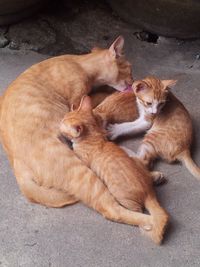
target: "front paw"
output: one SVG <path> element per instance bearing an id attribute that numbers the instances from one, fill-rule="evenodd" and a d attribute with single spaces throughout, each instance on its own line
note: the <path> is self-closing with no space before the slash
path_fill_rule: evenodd
<path id="1" fill-rule="evenodd" d="M 107 127 L 107 135 L 110 140 L 115 140 L 119 135 L 119 131 L 118 129 L 119 125 L 117 124 L 109 124 Z"/>

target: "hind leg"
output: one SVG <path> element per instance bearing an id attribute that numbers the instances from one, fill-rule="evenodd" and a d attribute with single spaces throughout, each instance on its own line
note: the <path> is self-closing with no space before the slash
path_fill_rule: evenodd
<path id="1" fill-rule="evenodd" d="M 135 96 L 133 92 L 123 93 L 116 92 L 105 98 L 105 100 L 101 103 L 93 110 L 95 114 L 99 115 L 106 123 L 119 123 L 123 122 L 134 121 L 138 116 L 137 108 L 135 102 Z"/>
<path id="2" fill-rule="evenodd" d="M 18 160 L 14 160 L 14 170 L 16 177 L 18 183 L 21 191 L 31 202 L 39 203 L 46 206 L 51 207 L 62 207 L 66 205 L 73 204 L 77 202 L 77 199 L 72 196 L 69 195 L 65 192 L 61 190 L 58 190 L 52 187 L 47 187 L 40 185 L 35 182 L 35 179 L 34 174 L 31 169 L 28 168 L 22 161 Z"/>
<path id="3" fill-rule="evenodd" d="M 105 100 L 105 98 L 111 95 L 111 92 L 105 91 L 101 92 L 103 91 L 99 91 L 97 92 L 92 92 L 90 95 L 92 102 L 92 107 L 94 108 L 98 106 L 99 104 Z"/>
<path id="4" fill-rule="evenodd" d="M 140 226 L 147 230 L 151 229 L 151 216 L 144 214 L 140 212 L 131 211 L 121 206 L 101 180 L 89 169 L 84 165 L 80 165 L 79 161 L 79 168 L 78 172 L 82 175 L 77 176 L 75 172 L 71 169 L 72 174 L 74 174 L 71 180 L 67 185 L 66 190 L 72 193 L 75 197 L 79 199 L 88 206 L 91 207 L 108 219 L 114 221 L 127 224 Z M 65 187 L 65 183 L 63 186 Z"/>
<path id="5" fill-rule="evenodd" d="M 138 158 L 140 159 L 147 168 L 150 168 L 150 166 L 153 160 L 156 159 L 157 155 L 157 154 L 154 148 L 150 143 L 144 142 L 140 145 L 140 146 L 137 153 Z"/>
<path id="6" fill-rule="evenodd" d="M 154 148 L 150 143 L 144 142 L 140 145 L 140 146 L 137 153 L 138 158 L 139 158 L 148 169 L 152 167 L 153 160 L 157 158 L 157 153 Z M 166 182 L 167 180 L 164 176 L 162 172 L 156 171 L 151 171 L 151 176 L 155 185 L 160 185 Z"/>
<path id="7" fill-rule="evenodd" d="M 74 171 L 73 166 L 68 173 L 70 180 L 63 179 L 63 182 L 56 187 L 49 187 L 39 186 L 34 180 L 34 174 L 31 169 L 26 166 L 21 160 L 14 160 L 14 169 L 18 184 L 22 192 L 30 201 L 42 204 L 51 207 L 61 207 L 65 205 L 72 204 L 79 200 L 80 200 L 88 206 L 93 208 L 100 213 L 106 218 L 113 221 L 133 225 L 137 225 L 147 230 L 151 228 L 151 217 L 142 213 L 130 211 L 121 206 L 114 198 L 99 178 L 94 175 L 93 172 L 84 165 L 80 165 L 80 161 L 74 156 Z M 77 165 L 79 165 L 78 172 L 82 175 L 77 175 Z"/>
<path id="8" fill-rule="evenodd" d="M 166 182 L 166 180 L 162 172 L 156 171 L 151 171 L 150 173 L 153 180 L 153 183 L 156 185 L 160 185 Z M 130 157 L 134 158 L 137 157 L 138 159 L 138 155 L 135 152 L 131 150 L 126 147 L 122 146 L 120 146 L 129 156 Z"/>

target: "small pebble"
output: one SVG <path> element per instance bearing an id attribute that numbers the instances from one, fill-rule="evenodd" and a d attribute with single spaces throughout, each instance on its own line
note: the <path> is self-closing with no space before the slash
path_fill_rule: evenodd
<path id="1" fill-rule="evenodd" d="M 19 45 L 16 43 L 12 41 L 11 41 L 9 45 L 9 48 L 13 50 L 19 50 Z"/>
<path id="2" fill-rule="evenodd" d="M 200 54 L 197 54 L 196 56 L 196 60 L 199 60 L 200 58 Z"/>

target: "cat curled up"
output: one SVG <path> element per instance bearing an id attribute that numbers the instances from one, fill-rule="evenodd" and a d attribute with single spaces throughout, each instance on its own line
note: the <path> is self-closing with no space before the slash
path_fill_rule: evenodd
<path id="1" fill-rule="evenodd" d="M 134 213 L 120 205 L 104 184 L 74 153 L 67 145 L 62 143 L 58 138 L 60 122 L 68 111 L 72 103 L 78 106 L 83 95 L 88 94 L 93 86 L 108 84 L 118 89 L 122 90 L 132 83 L 131 66 L 122 53 L 124 42 L 123 38 L 119 36 L 108 49 L 95 49 L 90 53 L 83 55 L 67 55 L 51 58 L 32 66 L 23 73 L 9 86 L 0 100 L 1 104 L 0 111 L 0 139 L 12 166 L 19 186 L 22 192 L 30 201 L 53 207 L 60 207 L 80 201 L 99 212 L 106 218 L 114 221 L 133 225 L 135 224 Z"/>
<path id="2" fill-rule="evenodd" d="M 125 106 L 127 101 L 130 107 L 130 102 L 132 99 L 134 108 L 131 108 L 129 114 L 135 119 L 129 122 L 115 124 L 111 124 L 108 128 L 110 137 L 112 140 L 122 135 L 139 133 L 140 132 L 147 131 L 147 132 L 138 151 L 138 157 L 148 166 L 155 158 L 160 157 L 170 162 L 178 160 L 184 163 L 186 167 L 196 178 L 200 179 L 200 169 L 193 161 L 190 154 L 190 148 L 192 141 L 192 122 L 189 113 L 183 105 L 174 95 L 169 88 L 177 82 L 173 80 L 163 80 L 153 77 L 148 77 L 142 80 L 135 81 L 132 86 L 134 93 L 123 94 L 119 94 L 118 98 L 114 95 L 107 98 L 95 111 L 96 113 L 105 114 L 105 107 L 114 106 L 112 110 L 115 115 L 120 114 L 120 110 L 127 111 L 126 115 L 128 116 L 128 110 L 120 106 L 120 101 Z M 128 94 L 132 96 L 127 99 Z M 106 114 L 109 110 L 109 108 L 107 108 Z M 106 116 L 101 116 L 105 119 L 106 119 Z"/>
<path id="3" fill-rule="evenodd" d="M 71 112 L 67 113 L 61 123 L 60 129 L 62 134 L 72 141 L 74 151 L 77 156 L 102 179 L 112 194 L 119 203 L 126 208 L 133 211 L 133 219 L 135 220 L 135 224 L 142 228 L 144 233 L 148 235 L 153 241 L 159 244 L 162 240 L 165 228 L 168 221 L 168 216 L 165 210 L 159 204 L 153 188 L 153 182 L 151 174 L 137 158 L 131 158 L 119 147 L 106 139 L 106 133 L 102 128 L 98 122 L 98 118 L 95 117 L 92 111 L 92 104 L 89 97 L 84 96 L 78 109 Z M 149 211 L 150 215 L 143 214 L 142 210 L 144 207 Z"/>

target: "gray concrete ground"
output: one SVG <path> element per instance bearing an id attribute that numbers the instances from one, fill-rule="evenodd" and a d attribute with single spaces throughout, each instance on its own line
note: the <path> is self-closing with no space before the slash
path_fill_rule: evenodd
<path id="1" fill-rule="evenodd" d="M 154 245 L 151 241 L 141 236 L 138 228 L 107 221 L 94 211 L 81 204 L 78 204 L 60 209 L 47 208 L 30 203 L 21 195 L 5 154 L 0 148 L 0 266 L 7 267 L 44 267 L 48 266 L 57 267 L 97 266 L 108 267 L 145 267 L 200 266 L 200 182 L 190 175 L 184 167 L 178 164 L 169 165 L 165 163 L 159 163 L 155 166 L 165 173 L 169 181 L 166 185 L 157 188 L 158 195 L 162 204 L 168 211 L 171 217 L 170 222 L 163 245 L 159 247 Z M 133 33 L 140 30 L 135 27 L 127 24 L 118 19 L 105 4 L 94 7 L 90 2 L 86 7 L 71 8 L 70 15 L 60 11 L 54 14 L 50 11 L 44 12 L 33 18 L 2 30 L 1 37 L 8 40 L 6 47 L 0 50 L 0 92 L 4 91 L 7 85 L 19 74 L 34 63 L 42 60 L 50 55 L 75 52 L 77 53 L 84 52 L 96 44 L 104 45 L 110 42 L 112 38 L 120 34 L 124 34 L 126 41 L 126 53 L 133 65 L 134 78 L 139 78 L 149 74 L 157 75 L 162 78 L 179 79 L 174 92 L 189 110 L 194 122 L 195 138 L 193 149 L 195 161 L 200 165 L 200 142 L 198 137 L 200 133 L 200 84 L 200 62 L 198 58 L 200 51 L 200 41 L 185 42 L 159 37 L 157 44 L 140 41 Z M 136 149 L 140 140 L 130 139 L 122 142 L 127 146 Z"/>

